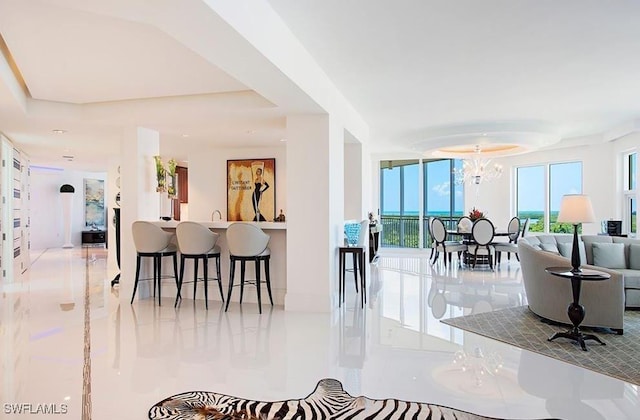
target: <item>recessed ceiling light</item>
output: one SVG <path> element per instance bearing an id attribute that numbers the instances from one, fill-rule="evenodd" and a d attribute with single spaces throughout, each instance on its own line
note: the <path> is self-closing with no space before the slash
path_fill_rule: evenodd
<path id="1" fill-rule="evenodd" d="M 280 139 L 281 142 L 285 142 L 288 140 L 285 138 Z"/>
<path id="2" fill-rule="evenodd" d="M 189 136 L 189 134 L 185 134 L 187 133 L 183 134 L 182 135 L 183 138 L 188 138 Z"/>
<path id="3" fill-rule="evenodd" d="M 63 134 L 67 133 L 67 130 L 59 129 L 53 129 L 52 132 L 56 134 Z"/>

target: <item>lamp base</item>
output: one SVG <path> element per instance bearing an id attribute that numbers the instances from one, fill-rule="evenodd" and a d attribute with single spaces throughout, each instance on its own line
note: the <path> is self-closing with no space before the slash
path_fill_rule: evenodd
<path id="1" fill-rule="evenodd" d="M 574 224 L 573 244 L 571 258 L 572 270 L 570 270 L 574 273 L 581 273 L 580 265 L 581 261 L 580 260 L 580 255 L 578 243 L 578 224 Z"/>

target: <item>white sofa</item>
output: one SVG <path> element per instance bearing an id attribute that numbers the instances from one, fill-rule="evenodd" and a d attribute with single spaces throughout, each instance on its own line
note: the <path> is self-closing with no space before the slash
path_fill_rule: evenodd
<path id="1" fill-rule="evenodd" d="M 571 281 L 546 273 L 545 268 L 555 266 L 571 266 L 570 257 L 572 245 L 572 235 L 534 235 L 521 238 L 518 242 L 518 251 L 529 308 L 535 313 L 543 318 L 562 323 L 569 323 L 567 308 L 572 301 Z M 613 238 L 608 236 L 582 235 L 584 246 L 583 257 L 587 260 L 583 267 L 604 271 L 612 275 L 609 281 L 582 281 L 580 302 L 585 308 L 586 314 L 582 326 L 611 328 L 619 334 L 623 334 L 623 321 L 625 306 L 625 276 L 622 271 L 627 269 L 610 269 L 593 265 L 593 242 L 608 243 L 625 238 Z M 635 297 L 640 290 L 632 289 L 631 298 Z M 633 241 L 640 245 L 640 241 L 627 239 L 627 246 Z M 628 275 L 635 275 L 630 271 Z"/>

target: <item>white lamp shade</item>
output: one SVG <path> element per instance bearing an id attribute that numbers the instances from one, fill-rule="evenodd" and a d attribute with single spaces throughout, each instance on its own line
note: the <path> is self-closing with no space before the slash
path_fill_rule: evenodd
<path id="1" fill-rule="evenodd" d="M 592 206 L 590 199 L 587 195 L 578 194 L 563 195 L 557 221 L 561 223 L 569 223 L 573 224 L 586 223 L 591 223 L 596 221 Z"/>

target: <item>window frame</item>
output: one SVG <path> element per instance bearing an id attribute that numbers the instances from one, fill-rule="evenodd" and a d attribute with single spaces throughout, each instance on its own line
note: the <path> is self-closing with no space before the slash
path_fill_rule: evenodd
<path id="1" fill-rule="evenodd" d="M 515 166 L 513 170 L 514 178 L 513 188 L 515 189 L 514 194 L 514 200 L 515 214 L 518 215 L 520 214 L 518 199 L 519 177 L 519 169 L 524 168 L 542 167 L 544 172 L 543 176 L 544 188 L 544 203 L 543 207 L 544 211 L 544 224 L 543 233 L 547 234 L 550 233 L 551 223 L 551 166 L 556 165 L 578 163 L 580 164 L 580 190 L 582 194 L 584 191 L 584 176 L 585 172 L 584 167 L 584 162 L 581 160 L 563 160 L 561 161 L 555 161 L 539 162 Z"/>
<path id="2" fill-rule="evenodd" d="M 622 152 L 623 166 L 623 183 L 622 202 L 623 210 L 622 214 L 623 226 L 623 232 L 629 234 L 637 234 L 637 205 L 638 201 L 637 196 L 638 172 L 638 151 L 635 149 Z M 632 200 L 635 200 L 636 208 L 636 231 L 632 231 Z M 631 173 L 631 156 L 635 155 L 635 175 Z M 635 183 L 635 188 L 631 188 L 631 184 L 634 177 Z"/>

